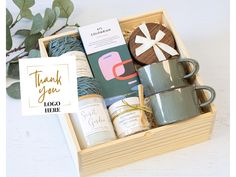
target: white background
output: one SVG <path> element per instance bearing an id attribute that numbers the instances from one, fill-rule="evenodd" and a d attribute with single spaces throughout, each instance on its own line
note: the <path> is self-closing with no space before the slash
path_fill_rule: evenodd
<path id="1" fill-rule="evenodd" d="M 225 0 L 180 0 L 176 1 L 170 0 L 141 0 L 137 1 L 127 0 L 112 1 L 106 0 L 86 0 L 76 1 L 74 0 L 75 10 L 71 19 L 70 23 L 78 22 L 80 25 L 84 25 L 114 17 L 124 17 L 162 8 L 166 9 L 183 41 L 192 57 L 198 60 L 200 64 L 200 74 L 206 84 L 215 88 L 217 95 L 215 102 L 217 109 L 217 114 L 212 139 L 206 142 L 173 152 L 138 162 L 130 165 L 97 175 L 97 177 L 166 177 L 225 177 L 229 176 L 229 2 Z M 47 117 L 21 117 L 20 102 L 7 97 L 7 118 L 6 122 L 7 128 L 7 177 L 76 177 L 76 172 L 68 149 L 58 121 L 53 116 Z M 46 7 L 50 7 L 51 3 L 49 0 L 38 0 L 35 7 L 31 9 L 35 12 L 43 12 Z M 10 0 L 7 0 L 7 7 L 16 15 L 17 9 Z M 29 22 L 26 21 L 17 27 L 26 27 L 30 26 Z M 56 29 L 64 22 L 60 22 Z"/>

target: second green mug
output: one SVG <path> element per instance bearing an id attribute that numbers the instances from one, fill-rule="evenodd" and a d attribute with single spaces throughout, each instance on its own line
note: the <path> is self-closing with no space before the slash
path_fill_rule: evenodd
<path id="1" fill-rule="evenodd" d="M 185 87 L 184 87 L 158 93 L 154 95 L 150 96 L 151 104 L 152 104 L 153 112 L 156 122 L 159 126 L 168 124 L 176 122 L 190 118 L 201 114 L 201 108 L 207 106 L 212 103 L 215 97 L 215 93 L 214 89 L 208 86 L 198 86 L 193 85 Z M 200 101 L 198 97 L 196 91 L 198 90 L 206 90 L 210 92 L 210 96 L 208 100 L 203 103 L 200 103 Z"/>

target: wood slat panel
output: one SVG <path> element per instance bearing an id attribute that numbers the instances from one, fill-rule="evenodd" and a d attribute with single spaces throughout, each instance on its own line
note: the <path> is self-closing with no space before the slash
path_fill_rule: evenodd
<path id="1" fill-rule="evenodd" d="M 168 146 L 163 146 L 163 147 L 158 149 L 158 151 L 157 152 L 156 148 L 151 149 L 148 151 L 143 151 L 133 155 L 132 158 L 128 158 L 126 157 L 121 160 L 119 159 L 115 159 L 108 161 L 106 161 L 106 164 L 100 166 L 96 166 L 97 164 L 92 165 L 94 166 L 87 167 L 83 167 L 81 172 L 82 176 L 88 176 L 101 172 L 109 170 L 115 168 L 119 167 L 144 159 L 162 154 L 168 152 L 175 150 L 176 150 L 189 146 L 200 143 L 209 139 L 208 132 L 207 134 L 197 135 L 196 137 L 192 137 L 191 141 L 189 141 L 189 139 L 185 141 L 182 141 L 178 143 L 169 144 Z"/>

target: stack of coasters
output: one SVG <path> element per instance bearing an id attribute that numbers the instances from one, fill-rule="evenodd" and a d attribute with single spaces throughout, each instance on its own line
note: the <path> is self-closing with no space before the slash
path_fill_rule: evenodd
<path id="1" fill-rule="evenodd" d="M 133 64 L 129 50 L 122 33 L 119 23 L 117 19 L 112 19 L 85 26 L 79 28 L 79 32 L 84 45 L 85 50 L 94 76 L 101 86 L 101 93 L 105 99 L 106 105 L 108 106 L 117 101 L 124 98 L 133 93 L 137 90 L 137 85 L 139 84 L 139 80 Z"/>
<path id="2" fill-rule="evenodd" d="M 130 51 L 133 57 L 136 62 L 142 65 L 151 64 L 155 62 L 162 61 L 170 58 L 170 57 L 178 55 L 178 52 L 174 49 L 176 49 L 176 45 L 174 37 L 171 31 L 167 28 L 160 24 L 156 23 L 144 23 L 141 25 L 133 31 L 129 39 L 129 45 Z"/>

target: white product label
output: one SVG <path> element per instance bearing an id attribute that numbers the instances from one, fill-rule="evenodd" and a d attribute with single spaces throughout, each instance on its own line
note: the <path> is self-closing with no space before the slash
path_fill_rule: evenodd
<path id="1" fill-rule="evenodd" d="M 119 137 L 122 137 L 127 135 L 132 134 L 136 132 L 144 130 L 144 127 L 142 126 L 141 119 L 141 114 L 139 110 L 135 111 L 134 111 L 123 114 L 119 116 L 114 120 L 114 124 L 116 129 L 116 131 Z"/>
<path id="2" fill-rule="evenodd" d="M 98 133 L 98 132 L 111 131 L 112 134 L 113 132 L 113 130 L 111 121 L 108 113 L 104 108 L 103 104 L 99 103 L 95 103 L 91 104 L 88 104 L 81 107 L 79 109 L 78 115 L 80 123 L 81 123 L 81 127 L 85 135 L 86 136 L 87 136 Z"/>
<path id="3" fill-rule="evenodd" d="M 119 23 L 117 19 L 112 19 L 108 20 L 89 25 L 85 26 L 79 28 L 80 35 L 83 41 L 84 47 L 88 55 L 107 49 L 126 44 L 120 27 Z"/>
<path id="4" fill-rule="evenodd" d="M 76 58 L 76 73 L 77 77 L 93 77 L 93 75 L 90 68 L 87 58 L 84 52 L 78 51 L 72 51 L 68 52 L 60 56 L 75 56 Z"/>

